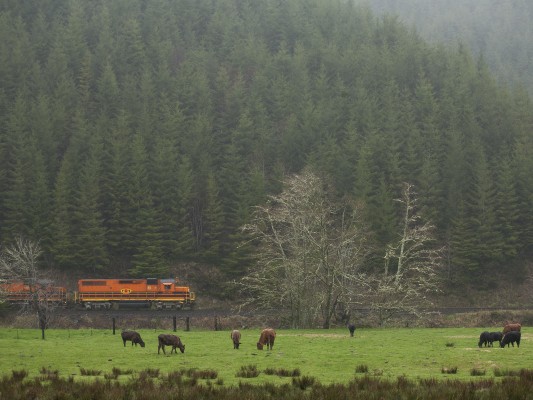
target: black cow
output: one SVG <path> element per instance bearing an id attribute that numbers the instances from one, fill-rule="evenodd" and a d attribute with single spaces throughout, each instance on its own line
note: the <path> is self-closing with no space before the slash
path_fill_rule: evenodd
<path id="1" fill-rule="evenodd" d="M 521 333 L 517 331 L 510 331 L 505 334 L 502 339 L 500 345 L 503 348 L 507 345 L 508 348 L 510 343 L 514 348 L 514 344 L 516 341 L 517 347 L 519 347 L 521 338 Z"/>
<path id="2" fill-rule="evenodd" d="M 354 336 L 354 331 L 355 333 L 356 328 L 354 324 L 348 324 L 347 326 L 350 333 L 351 338 L 352 337 Z"/>
<path id="3" fill-rule="evenodd" d="M 173 350 L 176 354 L 177 353 L 176 348 L 180 349 L 181 353 L 184 353 L 185 349 L 185 345 L 181 343 L 181 339 L 177 336 L 168 334 L 160 334 L 158 337 L 158 355 L 160 352 L 161 347 L 165 355 L 166 354 L 165 350 L 165 346 L 168 345 L 168 346 L 172 346 L 171 353 L 172 354 Z"/>
<path id="4" fill-rule="evenodd" d="M 133 347 L 134 343 L 136 347 L 138 343 L 140 346 L 144 348 L 145 344 L 141 337 L 139 333 L 135 331 L 122 331 L 121 334 L 122 339 L 125 347 L 126 345 L 126 341 L 131 341 Z"/>
<path id="5" fill-rule="evenodd" d="M 501 345 L 501 341 L 503 337 L 503 334 L 500 332 L 490 332 L 490 337 L 489 344 L 492 348 L 493 346 L 493 342 L 498 341 L 499 345 Z"/>
<path id="6" fill-rule="evenodd" d="M 491 337 L 489 332 L 487 331 L 485 331 L 480 334 L 480 336 L 478 346 L 481 348 L 484 344 L 486 348 L 489 344 L 490 340 Z"/>

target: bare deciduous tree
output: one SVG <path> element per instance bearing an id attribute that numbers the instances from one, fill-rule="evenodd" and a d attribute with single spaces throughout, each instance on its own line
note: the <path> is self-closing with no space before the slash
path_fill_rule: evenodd
<path id="1" fill-rule="evenodd" d="M 411 184 L 405 183 L 403 189 L 402 198 L 395 200 L 401 204 L 403 212 L 402 229 L 398 241 L 388 246 L 384 259 L 384 275 L 369 277 L 368 282 L 369 288 L 369 300 L 371 307 L 377 315 L 380 325 L 399 314 L 423 315 L 424 307 L 431 305 L 430 295 L 436 293 L 439 288 L 438 270 L 441 265 L 443 250 L 435 246 L 435 239 L 433 235 L 433 226 L 428 222 L 422 222 L 416 207 L 417 199 Z"/>
<path id="2" fill-rule="evenodd" d="M 271 197 L 266 205 L 257 207 L 250 224 L 244 227 L 258 243 L 258 262 L 249 274 L 240 281 L 243 292 L 248 295 L 246 304 L 266 309 L 285 310 L 293 328 L 308 326 L 320 317 L 324 327 L 329 328 L 337 303 L 353 301 L 354 289 L 361 279 L 360 267 L 366 255 L 366 236 L 359 218 L 358 208 L 352 203 L 339 204 L 328 191 L 325 182 L 312 173 L 307 171 L 286 180 L 282 195 Z"/>
<path id="3" fill-rule="evenodd" d="M 15 241 L 14 245 L 4 248 L 0 256 L 0 276 L 4 279 L 10 281 L 21 282 L 28 288 L 29 292 L 27 299 L 21 306 L 21 312 L 36 313 L 39 326 L 42 332 L 42 338 L 45 339 L 45 330 L 48 326 L 51 315 L 57 304 L 52 297 L 57 294 L 50 290 L 51 282 L 38 267 L 38 262 L 41 252 L 39 244 L 19 237 Z"/>

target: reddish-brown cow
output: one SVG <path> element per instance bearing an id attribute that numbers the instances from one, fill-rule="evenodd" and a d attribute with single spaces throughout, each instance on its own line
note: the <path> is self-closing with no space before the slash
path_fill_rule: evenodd
<path id="1" fill-rule="evenodd" d="M 267 344 L 267 349 L 270 349 L 271 351 L 274 344 L 276 333 L 274 329 L 268 328 L 264 329 L 261 333 L 260 338 L 257 344 L 257 349 L 259 350 L 263 350 L 263 346 Z"/>
<path id="2" fill-rule="evenodd" d="M 503 329 L 503 333 L 504 335 L 508 332 L 515 331 L 520 332 L 521 330 L 521 324 L 519 323 L 513 323 L 511 324 L 506 324 Z"/>
<path id="3" fill-rule="evenodd" d="M 233 330 L 231 333 L 231 338 L 233 342 L 234 348 L 235 349 L 239 349 L 240 341 L 241 337 L 241 333 L 237 330 Z"/>

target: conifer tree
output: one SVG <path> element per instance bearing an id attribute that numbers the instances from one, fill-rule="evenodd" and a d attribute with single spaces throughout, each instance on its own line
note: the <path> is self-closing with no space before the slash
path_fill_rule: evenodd
<path id="1" fill-rule="evenodd" d="M 95 137 L 91 142 L 87 158 L 81 167 L 77 200 L 74 216 L 76 223 L 76 233 L 74 238 L 76 249 L 77 266 L 84 268 L 87 271 L 93 272 L 100 271 L 107 267 L 109 262 L 106 245 L 106 233 L 103 216 L 101 210 L 101 175 L 102 171 L 100 154 L 101 155 L 103 151 L 102 145 L 98 141 L 98 137 Z"/>
<path id="2" fill-rule="evenodd" d="M 224 214 L 222 205 L 219 196 L 219 191 L 214 176 L 210 175 L 207 182 L 206 202 L 203 212 L 203 218 L 204 222 L 203 226 L 202 249 L 202 256 L 205 260 L 216 264 L 219 262 L 222 249 L 222 243 L 224 239 L 224 234 L 223 230 L 224 224 Z"/>
<path id="3" fill-rule="evenodd" d="M 76 258 L 76 254 L 74 242 L 74 228 L 73 217 L 75 194 L 75 178 L 73 174 L 75 164 L 72 155 L 72 150 L 69 150 L 63 160 L 56 178 L 54 190 L 54 201 L 52 217 L 52 227 L 51 231 L 52 237 L 51 253 L 52 257 L 52 264 L 61 268 L 68 268 L 75 266 Z"/>
<path id="4" fill-rule="evenodd" d="M 133 137 L 132 148 L 131 179 L 127 195 L 130 199 L 129 210 L 124 210 L 128 214 L 131 225 L 130 229 L 132 249 L 132 274 L 138 276 L 153 274 L 161 276 L 166 273 L 166 261 L 163 256 L 160 220 L 157 217 L 149 182 L 147 154 L 143 138 L 139 133 Z"/>

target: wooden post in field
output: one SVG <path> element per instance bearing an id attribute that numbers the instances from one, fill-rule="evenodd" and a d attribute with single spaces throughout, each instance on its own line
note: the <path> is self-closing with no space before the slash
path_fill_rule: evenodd
<path id="1" fill-rule="evenodd" d="M 173 316 L 173 329 L 175 333 L 177 330 L 177 325 L 176 316 Z"/>
<path id="2" fill-rule="evenodd" d="M 191 318 L 187 316 L 186 319 L 186 329 L 184 330 L 189 331 L 190 331 L 190 322 L 189 318 Z"/>
<path id="3" fill-rule="evenodd" d="M 112 319 L 113 335 L 115 335 L 115 330 L 116 326 L 115 321 L 116 323 L 115 318 L 114 316 Z"/>

